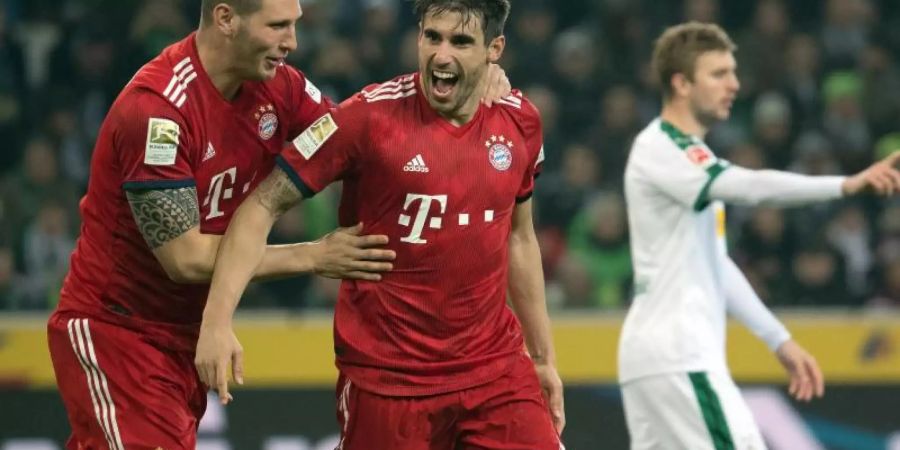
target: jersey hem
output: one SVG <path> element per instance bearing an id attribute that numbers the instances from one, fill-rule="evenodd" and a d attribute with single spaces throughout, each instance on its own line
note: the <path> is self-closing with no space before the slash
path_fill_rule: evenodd
<path id="1" fill-rule="evenodd" d="M 462 391 L 490 383 L 511 372 L 515 367 L 517 352 L 500 358 L 506 360 L 505 368 L 489 372 L 489 376 L 474 380 L 467 377 L 465 382 L 448 385 L 418 386 L 399 387 L 395 386 L 386 386 L 368 382 L 364 377 L 357 377 L 358 374 L 354 373 L 353 366 L 344 366 L 337 364 L 339 371 L 361 389 L 378 395 L 392 397 L 425 397 Z"/>

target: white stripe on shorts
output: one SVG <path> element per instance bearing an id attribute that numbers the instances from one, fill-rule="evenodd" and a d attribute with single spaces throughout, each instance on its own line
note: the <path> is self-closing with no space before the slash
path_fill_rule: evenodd
<path id="1" fill-rule="evenodd" d="M 103 431 L 111 450 L 124 450 L 117 423 L 115 406 L 110 393 L 106 376 L 100 367 L 97 359 L 87 319 L 69 319 L 68 324 L 69 336 L 73 349 L 86 376 L 87 382 L 98 423 Z"/>

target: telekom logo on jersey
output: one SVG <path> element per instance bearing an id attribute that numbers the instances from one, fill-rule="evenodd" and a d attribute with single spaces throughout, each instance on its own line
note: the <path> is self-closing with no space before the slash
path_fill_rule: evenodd
<path id="1" fill-rule="evenodd" d="M 446 213 L 448 199 L 447 195 L 431 195 L 408 193 L 403 206 L 403 212 L 399 215 L 398 224 L 405 227 L 412 227 L 408 235 L 399 239 L 403 242 L 415 244 L 425 244 L 428 240 L 421 237 L 427 222 L 428 228 L 437 230 L 442 228 L 443 224 L 442 216 Z M 469 225 L 470 215 L 462 212 L 458 217 L 458 225 L 463 226 Z M 485 210 L 484 215 L 484 222 L 492 222 L 494 218 L 494 210 Z M 415 211 L 414 217 L 405 213 Z M 433 203 L 435 207 L 435 214 L 431 212 Z M 418 203 L 418 210 L 416 211 L 415 203 Z"/>
<path id="2" fill-rule="evenodd" d="M 237 167 L 232 167 L 213 176 L 210 180 L 208 193 L 203 203 L 204 208 L 209 206 L 209 212 L 205 219 L 212 219 L 226 215 L 220 208 L 220 201 L 233 198 L 233 187 L 237 182 Z M 242 192 L 246 194 L 252 180 L 256 175 L 254 172 L 254 176 L 243 187 Z"/>

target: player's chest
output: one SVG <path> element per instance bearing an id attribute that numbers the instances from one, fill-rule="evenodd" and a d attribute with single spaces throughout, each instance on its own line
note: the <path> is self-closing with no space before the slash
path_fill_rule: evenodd
<path id="1" fill-rule="evenodd" d="M 514 198 L 532 159 L 520 134 L 484 126 L 479 132 L 472 132 L 463 137 L 455 137 L 442 133 L 423 133 L 397 134 L 375 144 L 373 158 L 365 158 L 367 167 L 362 167 L 362 176 L 377 181 L 390 182 L 394 192 L 442 194 L 458 197 L 479 197 L 505 203 Z"/>
<path id="2" fill-rule="evenodd" d="M 270 102 L 260 101 L 256 107 L 214 109 L 207 114 L 203 123 L 193 136 L 195 145 L 199 151 L 195 156 L 195 177 L 202 224 L 207 232 L 220 232 L 224 230 L 233 212 L 250 191 L 272 170 L 275 157 L 283 145 L 286 135 L 278 113 Z"/>

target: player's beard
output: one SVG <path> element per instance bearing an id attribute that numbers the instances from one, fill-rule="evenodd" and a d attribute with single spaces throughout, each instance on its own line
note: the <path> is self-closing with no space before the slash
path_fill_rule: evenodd
<path id="1" fill-rule="evenodd" d="M 698 122 L 706 128 L 709 129 L 726 119 L 719 116 L 715 108 L 705 108 L 699 105 L 695 102 L 692 102 L 691 108 L 691 112 Z"/>

